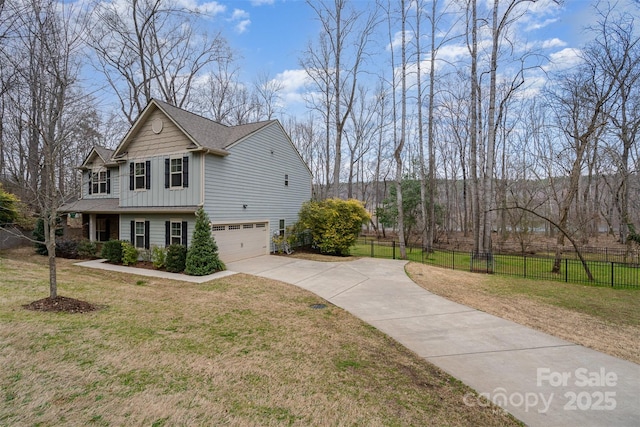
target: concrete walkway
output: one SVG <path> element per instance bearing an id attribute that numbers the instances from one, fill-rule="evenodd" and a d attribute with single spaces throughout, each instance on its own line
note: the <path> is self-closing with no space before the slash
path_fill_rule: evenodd
<path id="1" fill-rule="evenodd" d="M 350 262 L 324 263 L 277 256 L 263 256 L 226 264 L 229 271 L 198 277 L 111 265 L 97 261 L 81 262 L 81 266 L 201 283 L 239 272 L 275 279 L 304 288 L 346 310 L 392 337 L 425 359 L 446 371 L 531 426 L 640 426 L 640 366 L 554 337 L 434 295 L 415 284 L 404 273 L 404 261 L 364 258 Z M 466 396 L 461 403 L 471 405 L 483 404 L 471 396 Z"/>
<path id="2" fill-rule="evenodd" d="M 140 268 L 112 264 L 106 263 L 106 259 L 97 259 L 75 263 L 79 266 L 98 269 L 139 275 L 149 277 L 161 278 L 188 282 L 193 283 L 204 283 L 216 279 L 235 274 L 238 272 L 227 270 L 204 276 L 191 276 L 184 274 Z"/>
<path id="3" fill-rule="evenodd" d="M 227 264 L 229 270 L 275 279 L 301 287 L 348 311 L 392 337 L 428 361 L 438 366 L 510 412 L 530 426 L 640 426 L 640 366 L 557 338 L 434 295 L 415 284 L 405 274 L 403 261 L 365 258 L 350 262 L 323 263 L 276 256 L 264 256 Z M 469 395 L 462 403 L 472 405 L 482 404 Z"/>

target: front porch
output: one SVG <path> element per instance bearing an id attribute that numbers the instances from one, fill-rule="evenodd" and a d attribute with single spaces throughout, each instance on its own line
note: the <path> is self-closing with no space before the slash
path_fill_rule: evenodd
<path id="1" fill-rule="evenodd" d="M 119 215 L 115 214 L 84 214 L 85 217 L 88 217 L 88 221 L 83 221 L 84 236 L 91 241 L 100 242 L 105 242 L 109 240 L 115 240 L 119 239 Z"/>

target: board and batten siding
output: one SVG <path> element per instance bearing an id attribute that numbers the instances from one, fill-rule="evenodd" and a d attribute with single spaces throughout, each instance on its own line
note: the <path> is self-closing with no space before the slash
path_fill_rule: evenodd
<path id="1" fill-rule="evenodd" d="M 201 177 L 202 170 L 200 154 L 183 152 L 172 155 L 151 156 L 132 159 L 121 165 L 119 170 L 120 182 L 120 207 L 154 207 L 193 206 L 201 203 Z M 189 173 L 188 188 L 165 188 L 165 160 L 173 157 L 189 157 Z M 130 190 L 130 164 L 134 162 L 145 162 L 150 161 L 150 189 Z"/>
<path id="2" fill-rule="evenodd" d="M 302 204 L 311 198 L 311 174 L 299 155 L 278 123 L 274 122 L 228 149 L 230 154 L 224 158 L 207 154 L 205 162 L 205 196 L 204 207 L 213 223 L 234 223 L 269 220 L 270 236 L 278 232 L 280 219 L 284 219 L 287 227 L 295 223 Z M 288 186 L 285 186 L 285 175 L 288 175 Z"/>
<path id="3" fill-rule="evenodd" d="M 82 176 L 81 197 L 89 199 L 112 198 L 118 198 L 120 195 L 120 185 L 119 168 L 108 168 L 110 178 L 110 193 L 106 194 L 94 194 L 96 193 L 89 194 L 89 182 L 91 178 L 91 174 L 93 170 L 83 171 Z M 103 162 L 95 162 L 91 167 L 96 169 L 96 170 L 103 166 Z"/>
<path id="4" fill-rule="evenodd" d="M 155 110 L 149 117 L 134 136 L 132 141 L 128 145 L 126 149 L 128 158 L 144 158 L 161 154 L 171 154 L 184 151 L 192 143 L 179 128 L 160 110 Z M 162 129 L 158 134 L 153 131 L 152 126 L 155 120 L 162 120 Z"/>
<path id="5" fill-rule="evenodd" d="M 138 214 L 121 214 L 119 227 L 120 233 L 119 240 L 130 241 L 131 233 L 131 221 L 149 221 L 150 241 L 150 248 L 154 246 L 165 247 L 166 238 L 165 231 L 165 221 L 174 221 L 178 222 L 187 221 L 187 241 L 188 247 L 191 243 L 194 229 L 195 229 L 195 215 L 182 213 L 170 214 L 152 214 L 140 213 Z"/>

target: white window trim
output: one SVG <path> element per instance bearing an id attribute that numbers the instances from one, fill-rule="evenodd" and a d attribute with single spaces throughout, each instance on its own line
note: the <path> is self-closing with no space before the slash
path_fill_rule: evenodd
<path id="1" fill-rule="evenodd" d="M 136 219 L 135 218 L 134 223 L 135 231 L 134 229 L 135 242 L 133 242 L 134 247 L 138 248 L 139 249 L 145 249 L 145 244 L 144 244 L 146 239 L 145 230 L 146 226 L 145 225 L 146 220 L 144 219 Z M 142 235 L 143 243 L 142 241 L 142 246 L 137 246 L 138 237 Z M 138 223 L 142 223 L 142 234 L 138 234 Z"/>
<path id="2" fill-rule="evenodd" d="M 91 170 L 91 174 L 92 194 L 108 194 L 107 189 L 107 172 L 106 168 L 102 167 L 100 168 Z M 100 174 L 104 172 L 104 180 L 100 180 Z M 102 182 L 104 185 L 104 191 L 101 191 L 101 186 Z M 96 175 L 98 179 L 94 179 Z M 96 191 L 96 187 L 97 189 L 99 191 Z"/>
<path id="3" fill-rule="evenodd" d="M 134 162 L 134 191 L 146 191 L 146 162 L 144 161 L 139 162 L 135 161 Z M 140 176 L 138 173 L 138 167 L 136 167 L 141 163 L 143 172 Z M 138 177 L 142 177 L 142 187 L 138 187 Z"/>
<path id="4" fill-rule="evenodd" d="M 180 240 L 176 243 L 178 244 L 182 244 L 182 237 L 183 239 L 182 232 L 182 219 L 170 219 L 170 233 L 169 240 L 170 244 L 174 244 L 173 239 L 176 237 Z M 177 237 L 173 235 L 173 226 L 174 224 L 178 224 L 178 229 L 180 233 Z"/>
<path id="5" fill-rule="evenodd" d="M 170 157 L 169 166 L 169 189 L 180 189 L 184 188 L 184 170 L 183 157 L 181 156 L 179 157 Z M 180 160 L 180 172 L 172 172 L 173 160 Z M 180 174 L 180 186 L 173 186 L 173 177 L 174 173 L 176 175 Z"/>

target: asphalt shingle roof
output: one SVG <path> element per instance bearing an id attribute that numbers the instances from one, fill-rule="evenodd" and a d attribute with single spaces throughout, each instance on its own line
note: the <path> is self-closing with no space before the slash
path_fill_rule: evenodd
<path id="1" fill-rule="evenodd" d="M 173 120 L 185 132 L 197 143 L 206 148 L 217 150 L 224 150 L 236 142 L 258 130 L 274 122 L 274 120 L 265 121 L 235 126 L 227 126 L 213 121 L 209 119 L 176 107 L 165 102 L 153 99 L 153 100 L 163 112 Z"/>

